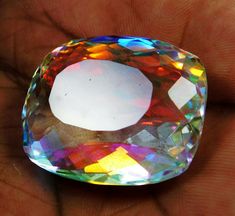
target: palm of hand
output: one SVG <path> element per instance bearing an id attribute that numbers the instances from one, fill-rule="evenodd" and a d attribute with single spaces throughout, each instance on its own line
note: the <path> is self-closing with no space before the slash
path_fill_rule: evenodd
<path id="1" fill-rule="evenodd" d="M 141 0 L 116 2 L 102 0 L 100 1 L 67 0 L 49 1 L 40 0 L 36 1 L 24 0 L 19 2 L 13 0 L 0 2 L 0 24 L 2 28 L 0 35 L 0 168 L 0 208 L 3 215 L 87 215 L 121 215 L 225 215 L 235 215 L 235 176 L 233 170 L 235 147 L 235 114 L 233 106 L 235 99 L 235 76 L 232 70 L 234 63 L 233 58 L 235 54 L 235 28 L 233 24 L 235 19 L 235 4 L 233 0 L 221 1 L 182 0 L 177 2 L 171 0 L 147 1 L 143 4 Z M 60 178 L 43 171 L 30 163 L 23 153 L 21 146 L 21 129 L 20 114 L 27 87 L 25 82 L 47 52 L 69 39 L 89 36 L 110 34 L 125 35 L 138 35 L 161 39 L 175 44 L 200 56 L 207 67 L 210 87 L 210 97 L 206 123 L 199 151 L 190 169 L 182 176 L 161 184 L 134 188 L 118 188 L 89 185 Z"/>

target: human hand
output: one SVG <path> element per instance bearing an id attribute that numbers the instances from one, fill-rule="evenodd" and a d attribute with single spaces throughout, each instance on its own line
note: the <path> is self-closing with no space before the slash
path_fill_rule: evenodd
<path id="1" fill-rule="evenodd" d="M 0 5 L 0 162 L 0 211 L 3 216 L 14 215 L 51 216 L 55 215 L 74 216 L 125 216 L 196 215 L 235 215 L 235 175 L 233 171 L 234 167 L 235 141 L 235 112 L 234 108 L 235 98 L 235 74 L 232 70 L 235 66 L 235 2 L 231 0 L 150 0 L 146 1 L 134 0 L 113 1 L 109 0 L 49 0 L 1 0 Z M 32 164 L 23 153 L 21 137 L 21 110 L 30 79 L 36 67 L 41 61 L 44 55 L 59 45 L 71 39 L 94 36 L 97 35 L 134 35 L 154 38 L 169 42 L 198 55 L 206 65 L 209 82 L 209 101 L 205 126 L 199 150 L 189 170 L 181 176 L 160 184 L 137 187 L 116 187 L 91 185 L 60 178 L 45 171 Z"/>

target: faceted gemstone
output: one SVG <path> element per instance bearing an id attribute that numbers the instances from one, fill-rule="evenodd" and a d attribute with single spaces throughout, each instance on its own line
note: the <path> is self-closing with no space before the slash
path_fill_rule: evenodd
<path id="1" fill-rule="evenodd" d="M 195 154 L 202 131 L 207 95 L 207 83 L 205 69 L 196 56 L 167 43 L 161 41 L 138 37 L 128 37 L 106 36 L 71 41 L 55 49 L 47 55 L 35 73 L 28 92 L 23 110 L 24 150 L 32 162 L 45 169 L 58 175 L 77 180 L 97 184 L 122 185 L 137 185 L 161 182 L 179 175 L 188 168 Z"/>

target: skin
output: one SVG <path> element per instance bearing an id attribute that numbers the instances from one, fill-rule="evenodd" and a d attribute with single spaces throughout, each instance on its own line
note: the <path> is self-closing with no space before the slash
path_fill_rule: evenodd
<path id="1" fill-rule="evenodd" d="M 188 215 L 192 216 L 223 215 L 235 215 L 235 174 L 234 170 L 235 140 L 235 75 L 234 71 L 235 65 L 235 0 L 229 0 L 132 0 L 113 1 L 109 0 L 49 0 L 0 0 L 0 7 L 0 163 L 0 211 L 3 216 L 21 215 L 28 216 L 55 215 L 72 216 L 140 216 L 144 215 L 153 216 L 169 215 L 175 216 Z M 196 156 L 189 170 L 184 174 L 176 178 L 160 184 L 140 187 L 110 187 L 91 185 L 64 179 L 48 173 L 31 163 L 22 151 L 21 124 L 20 113 L 30 79 L 34 70 L 41 61 L 44 55 L 59 45 L 73 38 L 87 37 L 96 35 L 134 35 L 150 37 L 170 42 L 201 57 L 207 69 L 209 84 L 209 98 L 205 126 L 200 146 Z"/>

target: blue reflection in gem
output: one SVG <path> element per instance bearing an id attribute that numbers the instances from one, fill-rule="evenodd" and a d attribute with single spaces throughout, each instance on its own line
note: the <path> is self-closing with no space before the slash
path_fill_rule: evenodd
<path id="1" fill-rule="evenodd" d="M 124 47 L 133 51 L 140 51 L 149 50 L 147 51 L 152 50 L 156 48 L 152 45 L 154 45 L 150 40 L 143 38 L 138 38 L 140 37 L 136 38 L 129 37 L 125 38 L 120 38 L 118 41 L 118 43 L 119 45 Z"/>
<path id="2" fill-rule="evenodd" d="M 116 43 L 118 41 L 119 37 L 115 36 L 100 36 L 98 37 L 92 38 L 89 40 L 90 42 L 99 43 Z"/>
<path id="3" fill-rule="evenodd" d="M 43 155 L 43 149 L 41 145 L 40 141 L 34 141 L 31 145 L 31 153 L 34 157 L 36 159 L 41 156 Z"/>
<path id="4" fill-rule="evenodd" d="M 26 105 L 24 105 L 22 111 L 22 119 L 26 118 L 26 113 L 27 113 L 26 109 Z"/>
<path id="5" fill-rule="evenodd" d="M 205 87 L 201 87 L 200 90 L 202 95 L 206 95 L 207 93 L 207 89 Z"/>
<path id="6" fill-rule="evenodd" d="M 29 141 L 28 136 L 28 125 L 26 121 L 24 119 L 23 124 L 23 144 L 26 145 L 27 145 Z"/>

